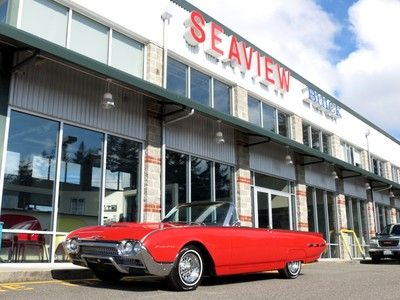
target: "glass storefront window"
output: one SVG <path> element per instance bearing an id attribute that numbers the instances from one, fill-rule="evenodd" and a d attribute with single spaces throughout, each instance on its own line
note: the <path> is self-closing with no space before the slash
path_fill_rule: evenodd
<path id="1" fill-rule="evenodd" d="M 314 215 L 314 207 L 313 192 L 313 188 L 309 187 L 308 186 L 306 190 L 307 196 L 307 202 L 308 220 L 308 229 L 310 232 L 314 232 L 317 230 L 315 226 Z"/>
<path id="2" fill-rule="evenodd" d="M 70 49 L 94 59 L 107 64 L 108 48 L 108 35 L 109 29 L 105 26 L 86 17 L 73 11 L 71 26 Z"/>
<path id="3" fill-rule="evenodd" d="M 211 162 L 200 158 L 192 157 L 191 162 L 191 202 L 200 201 L 211 201 Z"/>
<path id="4" fill-rule="evenodd" d="M 316 207 L 317 211 L 318 227 L 318 231 L 323 234 L 325 240 L 329 241 L 328 240 L 326 229 L 325 207 L 324 200 L 324 194 L 323 190 L 317 189 L 316 190 Z"/>
<path id="5" fill-rule="evenodd" d="M 214 79 L 214 108 L 219 111 L 228 114 L 230 114 L 230 86 L 227 85 L 219 81 Z"/>
<path id="6" fill-rule="evenodd" d="M 322 133 L 322 152 L 327 153 L 325 154 L 329 154 L 329 137 L 326 133 Z"/>
<path id="7" fill-rule="evenodd" d="M 139 155 L 141 148 L 141 144 L 134 141 L 111 135 L 107 135 L 107 156 L 106 169 L 105 192 L 103 214 L 104 224 L 123 221 L 139 221 L 139 198 L 138 191 Z"/>
<path id="8" fill-rule="evenodd" d="M 165 213 L 168 213 L 172 208 L 178 204 L 187 202 L 187 166 L 188 156 L 184 154 L 179 153 L 170 151 L 166 151 L 166 169 L 165 192 Z"/>
<path id="9" fill-rule="evenodd" d="M 249 96 L 248 99 L 248 118 L 251 123 L 261 126 L 260 106 L 260 101 L 254 98 Z"/>
<path id="10" fill-rule="evenodd" d="M 53 1 L 45 0 L 31 0 L 27 1 L 24 1 L 22 8 L 21 25 L 21 29 L 50 41 L 59 45 L 64 46 L 66 45 L 68 15 L 68 8 L 61 5 Z M 51 26 L 49 26 L 49 20 L 51 20 Z"/>
<path id="11" fill-rule="evenodd" d="M 215 163 L 215 200 L 218 201 L 233 201 L 233 168 L 230 166 L 218 163 Z"/>
<path id="12" fill-rule="evenodd" d="M 68 232 L 74 229 L 85 226 L 98 224 L 98 217 L 100 198 L 101 168 L 101 157 L 104 135 L 98 132 L 93 131 L 69 125 L 64 125 L 63 132 L 61 166 L 59 193 L 59 205 L 58 214 L 57 231 L 62 232 Z"/>
<path id="13" fill-rule="evenodd" d="M 10 117 L 10 124 L 5 165 L 4 184 L 2 199 L 2 219 L 7 218 L 7 223 L 4 228 L 17 228 L 21 223 L 26 222 L 25 230 L 52 230 L 51 214 L 53 210 L 53 192 L 55 176 L 55 162 L 57 154 L 57 143 L 59 127 L 59 123 L 39 117 L 33 116 L 23 113 L 12 111 Z"/>
<path id="14" fill-rule="evenodd" d="M 274 108 L 263 103 L 262 107 L 263 117 L 263 128 L 271 131 L 276 132 L 276 119 L 275 112 L 276 112 L 275 108 Z"/>
<path id="15" fill-rule="evenodd" d="M 179 94 L 185 96 L 187 96 L 187 77 L 188 67 L 185 65 L 169 57 L 168 56 L 167 75 L 167 89 L 171 91 Z"/>
<path id="16" fill-rule="evenodd" d="M 140 43 L 118 32 L 113 31 L 112 36 L 111 59 L 111 65 L 116 68 L 141 78 L 143 75 L 143 45 Z"/>
<path id="17" fill-rule="evenodd" d="M 266 175 L 258 173 L 255 173 L 255 185 L 261 187 L 270 189 L 289 193 L 290 191 L 290 185 L 288 180 L 286 180 Z"/>
<path id="18" fill-rule="evenodd" d="M 210 106 L 210 87 L 211 79 L 209 76 L 202 73 L 194 69 L 191 69 L 191 77 L 190 84 L 191 90 L 190 88 L 191 93 L 190 98 L 195 101 L 206 106 Z"/>

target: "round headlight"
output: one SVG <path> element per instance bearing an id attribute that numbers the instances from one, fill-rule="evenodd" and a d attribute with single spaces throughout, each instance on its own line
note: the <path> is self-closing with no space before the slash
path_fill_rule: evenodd
<path id="1" fill-rule="evenodd" d="M 136 254 L 140 251 L 140 244 L 139 242 L 131 241 L 127 240 L 129 241 L 122 241 L 118 246 L 118 251 L 119 255 L 126 256 L 132 256 Z"/>
<path id="2" fill-rule="evenodd" d="M 70 253 L 74 254 L 78 253 L 79 249 L 79 247 L 77 239 L 73 238 L 73 239 L 68 240 L 66 246 L 67 244 L 67 249 L 69 252 Z"/>

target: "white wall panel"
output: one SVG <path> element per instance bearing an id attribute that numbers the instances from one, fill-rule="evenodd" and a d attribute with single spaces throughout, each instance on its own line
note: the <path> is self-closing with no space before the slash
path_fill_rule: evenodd
<path id="1" fill-rule="evenodd" d="M 44 59 L 40 64 L 34 62 L 23 67 L 23 71 L 13 75 L 10 105 L 71 122 L 75 124 L 80 124 L 139 139 L 145 139 L 145 113 L 143 97 L 129 90 L 111 84 L 111 90 L 116 103 L 116 108 L 109 110 L 102 109 L 101 101 L 106 88 L 106 82 L 94 77 Z"/>
<path id="2" fill-rule="evenodd" d="M 285 148 L 276 144 L 272 142 L 250 147 L 250 169 L 256 171 L 273 175 L 291 180 L 295 180 L 295 170 L 293 165 L 289 165 L 285 164 L 285 158 L 286 152 Z"/>
<path id="3" fill-rule="evenodd" d="M 221 144 L 217 144 L 215 141 L 215 136 L 217 129 L 217 124 L 215 121 L 198 115 L 194 115 L 188 118 L 166 126 L 166 147 L 173 150 L 180 151 L 206 158 L 231 164 L 235 164 L 234 133 L 233 128 L 222 125 L 220 130 L 223 132 L 225 143 Z"/>

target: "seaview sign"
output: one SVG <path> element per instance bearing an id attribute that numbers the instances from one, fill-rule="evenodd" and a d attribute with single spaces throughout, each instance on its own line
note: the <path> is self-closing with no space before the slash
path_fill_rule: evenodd
<path id="1" fill-rule="evenodd" d="M 230 63 L 234 66 L 239 66 L 242 73 L 250 73 L 253 79 L 258 79 L 261 84 L 268 85 L 272 85 L 283 91 L 289 92 L 290 75 L 290 71 L 285 68 L 271 58 L 267 56 L 262 55 L 251 47 L 247 47 L 245 41 L 239 41 L 235 35 L 228 36 L 224 34 L 224 29 L 219 25 L 213 22 L 206 23 L 204 18 L 200 12 L 196 11 L 192 11 L 189 18 L 185 22 L 186 31 L 184 37 L 187 43 L 193 46 L 204 45 L 204 51 L 215 58 L 226 63 Z"/>
<path id="2" fill-rule="evenodd" d="M 318 110 L 324 112 L 326 116 L 334 119 L 341 118 L 342 118 L 341 114 L 340 113 L 341 108 L 336 104 L 331 101 L 327 98 L 309 87 L 307 87 L 303 89 L 303 93 L 304 93 L 306 97 L 302 100 L 308 103 L 312 103 L 313 107 Z"/>

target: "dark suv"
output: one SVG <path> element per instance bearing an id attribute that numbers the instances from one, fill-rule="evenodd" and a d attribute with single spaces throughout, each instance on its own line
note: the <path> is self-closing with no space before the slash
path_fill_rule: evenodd
<path id="1" fill-rule="evenodd" d="M 373 262 L 379 262 L 381 258 L 391 258 L 400 259 L 400 224 L 390 224 L 384 227 L 382 232 L 377 234 L 376 237 L 371 238 L 370 243 L 369 254 Z"/>

